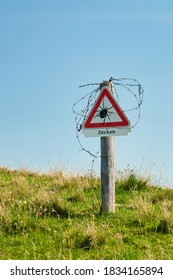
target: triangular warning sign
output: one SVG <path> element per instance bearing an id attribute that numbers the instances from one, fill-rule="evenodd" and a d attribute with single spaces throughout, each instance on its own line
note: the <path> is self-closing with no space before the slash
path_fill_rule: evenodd
<path id="1" fill-rule="evenodd" d="M 83 125 L 84 129 L 96 128 L 121 127 L 126 127 L 130 126 L 130 122 L 127 117 L 122 110 L 109 90 L 108 87 L 103 87 L 96 101 L 96 102 L 90 112 Z"/>

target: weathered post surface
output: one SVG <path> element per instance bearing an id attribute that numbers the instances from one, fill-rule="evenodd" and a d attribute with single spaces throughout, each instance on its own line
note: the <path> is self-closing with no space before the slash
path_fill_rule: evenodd
<path id="1" fill-rule="evenodd" d="M 108 136 L 106 137 L 101 137 L 101 212 L 107 212 L 114 213 L 115 211 L 115 174 L 114 153 L 114 136 Z M 100 85 L 100 89 L 106 85 L 113 94 L 112 86 L 112 83 L 110 82 L 105 81 Z"/>

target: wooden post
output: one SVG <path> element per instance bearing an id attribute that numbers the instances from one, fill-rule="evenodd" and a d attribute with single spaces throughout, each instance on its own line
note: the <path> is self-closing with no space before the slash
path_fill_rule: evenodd
<path id="1" fill-rule="evenodd" d="M 115 176 L 114 155 L 114 136 L 109 136 L 107 137 L 101 137 L 101 212 L 109 212 L 114 213 L 115 211 Z M 110 82 L 104 81 L 100 86 L 100 90 L 103 86 L 107 86 L 112 93 L 113 93 L 112 88 L 112 83 Z"/>

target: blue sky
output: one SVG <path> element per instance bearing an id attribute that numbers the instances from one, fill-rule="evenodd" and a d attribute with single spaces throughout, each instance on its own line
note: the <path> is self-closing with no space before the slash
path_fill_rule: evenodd
<path id="1" fill-rule="evenodd" d="M 117 78 L 128 77 L 137 79 L 142 85 L 145 92 L 140 121 L 128 136 L 115 137 L 115 157 L 117 170 L 124 170 L 128 167 L 140 170 L 141 174 L 150 174 L 155 181 L 173 186 L 173 151 L 172 147 L 173 139 L 173 112 L 172 108 L 173 100 L 173 84 L 172 80 L 173 68 L 173 53 L 172 49 L 173 41 L 173 2 L 168 0 L 79 0 L 32 0 L 28 1 L 16 0 L 0 0 L 0 74 L 1 78 L 0 87 L 1 106 L 0 115 L 0 165 L 15 168 L 25 167 L 42 171 L 60 168 L 72 171 L 87 171 L 91 166 L 92 158 L 86 153 L 81 151 L 75 136 L 75 116 L 72 111 L 73 104 L 88 92 L 95 88 L 91 87 L 80 89 L 78 85 L 90 83 L 98 83 L 111 77 Z M 81 134 L 81 140 L 86 148 L 96 153 L 100 147 L 100 138 L 85 138 Z M 95 171 L 99 173 L 100 161 L 98 158 L 94 166 Z"/>

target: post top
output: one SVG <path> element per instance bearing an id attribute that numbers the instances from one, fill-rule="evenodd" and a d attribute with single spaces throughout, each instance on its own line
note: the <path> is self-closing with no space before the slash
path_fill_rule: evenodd
<path id="1" fill-rule="evenodd" d="M 110 81 L 104 81 L 100 83 L 100 91 L 103 87 L 107 86 L 113 95 L 113 83 Z"/>

